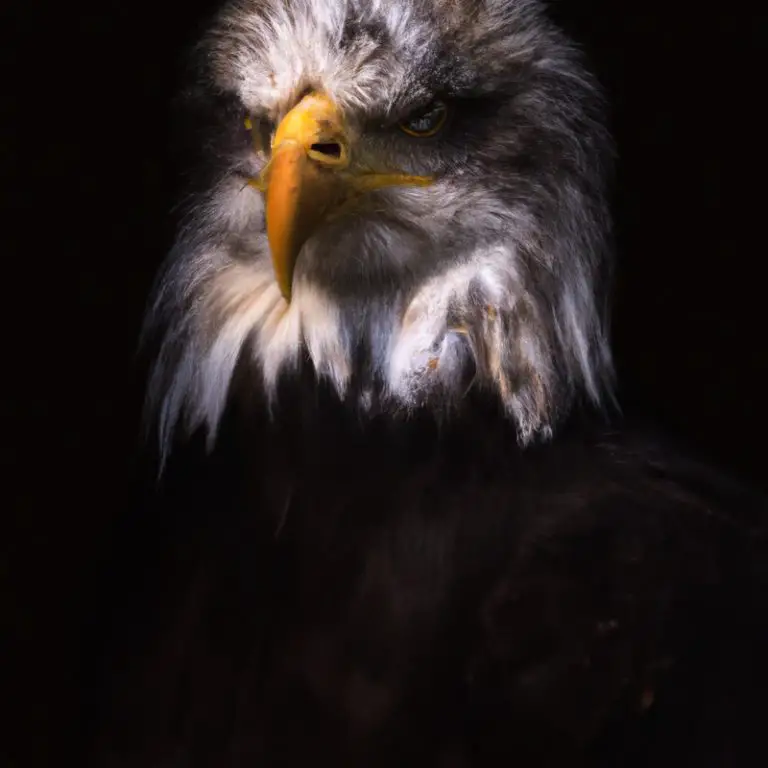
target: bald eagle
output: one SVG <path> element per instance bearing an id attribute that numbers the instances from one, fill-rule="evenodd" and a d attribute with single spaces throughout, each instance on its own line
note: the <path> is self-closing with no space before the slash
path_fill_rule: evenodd
<path id="1" fill-rule="evenodd" d="M 766 714 L 765 501 L 643 436 L 609 429 L 603 415 L 613 407 L 613 374 L 607 320 L 611 251 L 607 190 L 613 154 L 598 86 L 573 45 L 549 20 L 539 0 L 236 0 L 223 7 L 197 51 L 187 114 L 199 172 L 184 224 L 159 280 L 148 316 L 147 336 L 157 349 L 147 400 L 166 478 L 152 515 L 159 546 L 145 577 L 156 606 L 142 633 L 128 626 L 102 765 L 171 766 L 636 766 L 755 766 L 768 759 L 760 734 Z M 207 452 L 179 460 L 199 440 Z"/>

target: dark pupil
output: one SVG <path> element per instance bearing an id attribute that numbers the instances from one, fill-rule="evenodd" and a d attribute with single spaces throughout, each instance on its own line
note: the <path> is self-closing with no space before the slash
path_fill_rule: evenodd
<path id="1" fill-rule="evenodd" d="M 429 107 L 421 113 L 409 119 L 406 124 L 408 129 L 416 133 L 427 133 L 434 129 L 440 120 L 442 112 L 442 107 L 438 105 Z"/>

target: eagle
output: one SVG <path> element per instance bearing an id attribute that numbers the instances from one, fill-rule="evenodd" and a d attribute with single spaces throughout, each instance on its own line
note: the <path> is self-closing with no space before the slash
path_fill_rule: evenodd
<path id="1" fill-rule="evenodd" d="M 765 717 L 768 564 L 764 498 L 646 434 L 618 427 L 609 331 L 612 249 L 609 192 L 614 154 L 602 92 L 579 50 L 552 21 L 540 0 L 233 0 L 220 9 L 193 55 L 190 84 L 183 94 L 191 189 L 176 242 L 161 272 L 147 313 L 146 338 L 154 356 L 146 403 L 163 476 L 146 527 L 130 548 L 132 611 L 119 601 L 121 642 L 99 764 L 113 766 L 432 766 L 755 766 L 768 759 L 761 731 Z"/>

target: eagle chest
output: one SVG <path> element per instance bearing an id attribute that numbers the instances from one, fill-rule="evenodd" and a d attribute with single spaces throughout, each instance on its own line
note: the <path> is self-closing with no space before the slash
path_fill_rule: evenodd
<path id="1" fill-rule="evenodd" d="M 548 472 L 532 460 L 522 464 L 512 433 L 468 427 L 446 433 L 432 423 L 360 425 L 355 418 L 327 412 L 308 424 L 301 416 L 266 427 L 259 448 L 250 456 L 243 499 L 267 524 L 256 534 L 269 542 L 263 561 L 254 567 L 262 584 L 259 662 L 248 685 L 250 739 L 268 764 L 294 765 L 312 755 L 329 754 L 355 765 L 461 765 L 470 753 L 489 748 L 498 755 L 496 728 L 504 728 L 503 749 L 554 759 L 577 750 L 600 730 L 609 709 L 619 700 L 633 701 L 636 715 L 649 706 L 654 673 L 644 671 L 644 654 L 656 661 L 663 650 L 654 646 L 653 626 L 637 619 L 655 597 L 638 561 L 643 559 L 641 534 L 607 522 L 596 527 L 579 483 L 562 480 L 543 492 Z M 595 588 L 603 580 L 619 581 L 622 592 Z"/>

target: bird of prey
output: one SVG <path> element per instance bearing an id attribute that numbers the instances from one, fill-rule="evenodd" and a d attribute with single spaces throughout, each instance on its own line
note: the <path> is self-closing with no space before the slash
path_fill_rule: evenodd
<path id="1" fill-rule="evenodd" d="M 157 285 L 146 327 L 157 348 L 148 401 L 172 491 L 164 498 L 180 529 L 163 557 L 172 573 L 161 586 L 155 642 L 137 641 L 107 743 L 108 765 L 175 766 L 605 766 L 762 765 L 766 642 L 764 501 L 642 436 L 609 430 L 601 414 L 613 407 L 613 374 L 607 322 L 611 259 L 610 219 L 606 198 L 613 155 L 599 88 L 574 45 L 552 24 L 539 0 L 237 0 L 224 6 L 197 50 L 186 115 L 199 170 L 184 225 Z M 174 460 L 186 442 L 201 439 L 209 452 L 191 471 Z"/>

